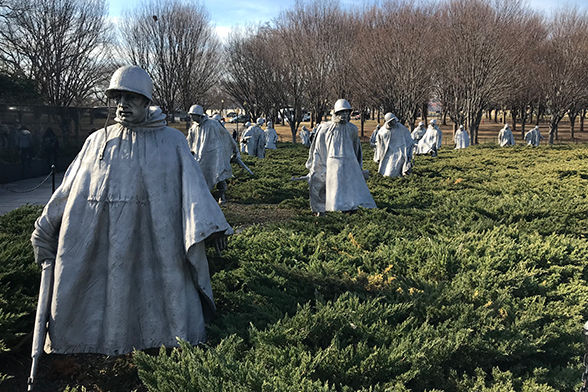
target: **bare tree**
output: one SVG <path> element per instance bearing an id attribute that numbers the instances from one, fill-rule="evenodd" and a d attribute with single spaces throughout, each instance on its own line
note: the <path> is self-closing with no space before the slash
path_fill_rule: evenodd
<path id="1" fill-rule="evenodd" d="M 137 5 L 134 9 L 125 11 L 121 24 L 121 53 L 126 60 L 142 67 L 150 73 L 154 82 L 154 98 L 164 112 L 169 113 L 179 108 L 188 109 L 193 103 L 205 102 L 208 90 L 218 82 L 220 65 L 219 41 L 214 33 L 209 16 L 202 4 L 189 0 L 151 0 L 150 2 Z"/>
<path id="2" fill-rule="evenodd" d="M 441 7 L 437 44 L 439 48 L 455 48 L 457 55 L 447 57 L 447 53 L 439 52 L 433 65 L 436 72 L 435 78 L 442 89 L 447 89 L 440 94 L 449 96 L 444 100 L 450 104 L 449 113 L 452 118 L 464 119 L 473 144 L 478 143 L 478 129 L 483 112 L 488 105 L 494 101 L 510 87 L 512 64 L 519 58 L 516 56 L 517 38 L 512 28 L 526 11 L 521 2 L 516 0 L 496 0 L 489 2 L 478 0 L 451 0 Z"/>
<path id="3" fill-rule="evenodd" d="M 0 59 L 10 74 L 24 76 L 34 81 L 38 91 L 47 103 L 56 106 L 67 106 L 79 104 L 90 94 L 95 86 L 108 77 L 110 26 L 107 19 L 107 8 L 105 0 L 23 0 L 19 1 L 5 0 L 0 17 Z"/>
<path id="4" fill-rule="evenodd" d="M 231 33 L 225 48 L 225 71 L 222 86 L 224 90 L 234 101 L 239 103 L 253 119 L 265 114 L 269 114 L 276 109 L 275 93 L 276 71 L 271 61 L 272 51 L 267 49 L 271 44 L 271 31 L 266 27 L 251 27 L 246 30 L 236 30 Z"/>
<path id="5" fill-rule="evenodd" d="M 525 134 L 526 125 L 533 108 L 537 107 L 542 98 L 542 92 L 539 86 L 541 81 L 539 65 L 541 53 L 540 49 L 547 37 L 548 32 L 542 17 L 538 14 L 530 12 L 522 13 L 518 22 L 511 26 L 510 30 L 517 38 L 517 61 L 511 62 L 510 87 L 495 99 L 500 99 L 504 107 L 510 110 L 512 117 L 513 132 L 517 131 L 517 121 L 521 121 L 521 137 Z"/>
<path id="6" fill-rule="evenodd" d="M 379 8 L 374 8 L 365 14 L 364 25 L 368 27 L 369 33 L 363 34 L 362 47 L 367 48 L 371 47 L 375 48 L 369 57 L 358 50 L 364 58 L 364 69 L 358 73 L 362 79 L 362 85 L 370 87 L 370 92 L 378 107 L 394 113 L 402 123 L 408 123 L 410 128 L 413 128 L 423 102 L 428 102 L 432 92 L 432 66 L 434 68 L 432 51 L 435 43 L 436 24 L 433 12 L 434 8 L 430 6 L 417 6 L 412 1 L 387 1 Z"/>
<path id="7" fill-rule="evenodd" d="M 584 13 L 579 12 L 577 8 L 565 8 L 555 14 L 550 24 L 550 36 L 543 48 L 540 58 L 540 65 L 542 73 L 541 84 L 545 97 L 545 105 L 550 115 L 549 144 L 553 144 L 556 138 L 559 122 L 578 100 L 585 99 L 588 85 L 588 74 L 585 70 L 588 65 L 588 16 Z"/>

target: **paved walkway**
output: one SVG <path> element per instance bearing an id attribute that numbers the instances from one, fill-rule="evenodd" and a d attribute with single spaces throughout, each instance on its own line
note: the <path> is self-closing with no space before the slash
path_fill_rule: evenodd
<path id="1" fill-rule="evenodd" d="M 33 191 L 24 193 L 18 193 L 12 192 L 6 189 L 21 191 L 29 190 L 39 185 L 47 176 L 43 176 L 4 184 L 0 184 L 0 215 L 4 214 L 25 204 L 38 205 L 45 205 L 49 200 L 52 194 L 52 180 L 50 176 L 46 182 L 37 189 Z M 56 189 L 61 184 L 64 173 L 56 173 L 55 184 Z"/>

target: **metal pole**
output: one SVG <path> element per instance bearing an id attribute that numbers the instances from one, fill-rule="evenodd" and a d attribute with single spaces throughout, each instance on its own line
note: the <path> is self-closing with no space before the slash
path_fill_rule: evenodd
<path id="1" fill-rule="evenodd" d="M 52 195 L 55 191 L 55 165 L 53 165 L 51 166 L 52 182 Z"/>

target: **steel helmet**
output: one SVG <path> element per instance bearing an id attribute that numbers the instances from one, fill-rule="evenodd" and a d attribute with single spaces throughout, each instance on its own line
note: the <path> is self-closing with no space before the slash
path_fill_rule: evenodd
<path id="1" fill-rule="evenodd" d="M 213 115 L 212 119 L 213 117 L 213 119 L 219 121 L 220 123 L 222 119 L 220 115 L 218 114 L 214 114 L 216 115 Z"/>
<path id="2" fill-rule="evenodd" d="M 376 127 L 376 128 L 378 131 L 381 127 L 382 126 L 378 124 Z"/>
<path id="3" fill-rule="evenodd" d="M 192 105 L 189 110 L 188 113 L 188 114 L 193 115 L 199 115 L 203 116 L 204 114 L 202 106 L 198 105 Z"/>
<path id="4" fill-rule="evenodd" d="M 265 123 L 265 120 L 262 118 L 258 118 L 257 120 L 257 124 L 259 125 L 263 125 L 261 124 Z"/>
<path id="5" fill-rule="evenodd" d="M 246 127 L 250 127 L 251 126 L 251 122 L 247 122 L 243 125 Z"/>
<path id="6" fill-rule="evenodd" d="M 385 114 L 384 120 L 386 123 L 392 120 L 398 121 L 397 117 L 393 114 L 393 113 L 389 112 Z"/>
<path id="7" fill-rule="evenodd" d="M 432 119 L 434 120 L 431 120 L 430 124 L 432 125 L 436 125 L 436 119 Z"/>
<path id="8" fill-rule="evenodd" d="M 131 66 L 127 65 L 119 68 L 115 71 L 111 78 L 109 86 L 105 93 L 108 98 L 113 98 L 115 91 L 124 91 L 136 93 L 145 97 L 152 102 L 153 83 L 151 78 L 144 69 L 138 66 Z"/>
<path id="9" fill-rule="evenodd" d="M 347 100 L 343 99 L 340 99 L 336 101 L 334 107 L 334 113 L 336 113 L 340 111 L 347 110 L 351 111 L 352 110 L 351 106 Z"/>
<path id="10" fill-rule="evenodd" d="M 424 121 L 423 123 L 422 121 L 418 123 L 418 126 L 424 126 Z"/>

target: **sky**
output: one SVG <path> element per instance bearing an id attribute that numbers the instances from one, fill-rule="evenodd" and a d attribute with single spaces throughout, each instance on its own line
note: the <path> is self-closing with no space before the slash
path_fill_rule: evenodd
<path id="1" fill-rule="evenodd" d="M 280 11 L 294 6 L 295 0 L 201 0 L 210 15 L 211 22 L 216 26 L 216 31 L 220 38 L 226 37 L 231 28 L 238 27 L 244 27 L 248 25 L 266 22 L 271 20 L 279 15 Z M 548 13 L 561 7 L 572 6 L 576 6 L 585 11 L 588 11 L 588 0 L 527 0 L 527 3 L 531 8 Z M 115 18 L 119 17 L 123 8 L 131 8 L 141 0 L 128 0 L 124 1 L 116 0 L 107 0 L 109 4 L 109 9 L 110 17 Z M 344 0 L 340 3 L 345 6 L 357 6 L 365 3 L 372 4 L 374 0 Z"/>

